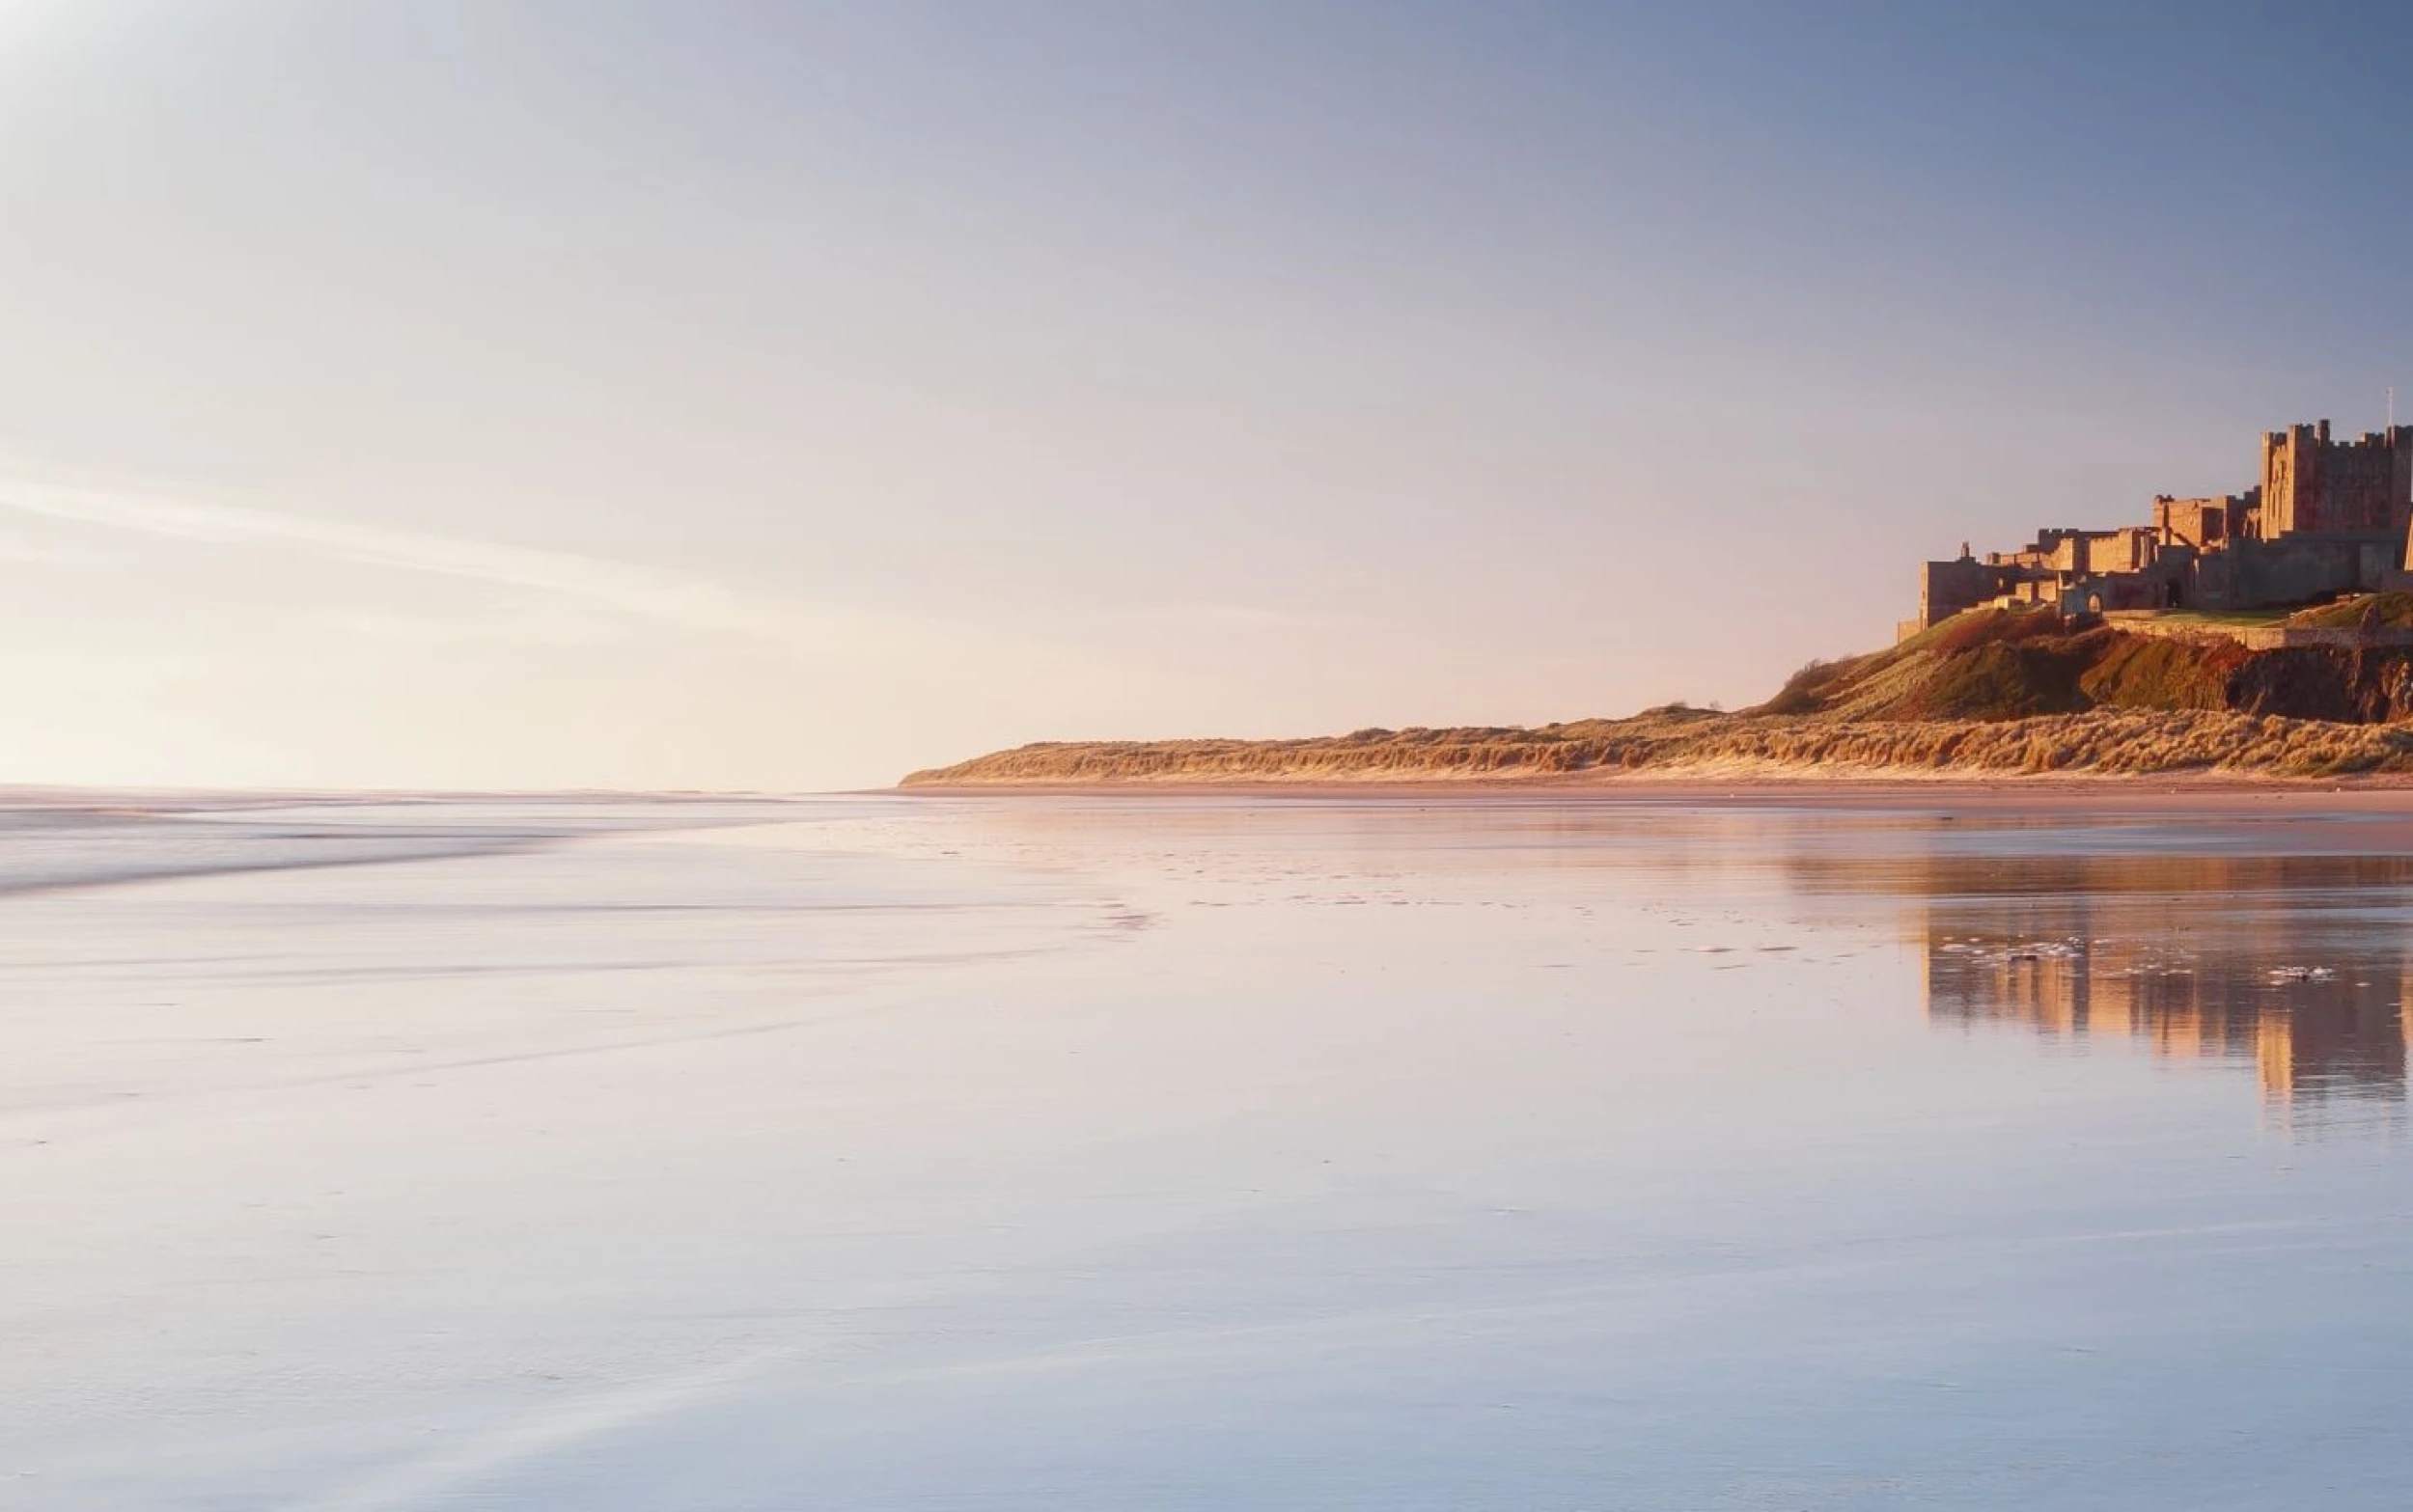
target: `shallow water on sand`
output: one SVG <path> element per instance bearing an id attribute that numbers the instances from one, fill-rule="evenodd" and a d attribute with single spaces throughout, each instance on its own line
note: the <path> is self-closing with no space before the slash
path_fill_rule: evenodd
<path id="1" fill-rule="evenodd" d="M 2218 804 L 2119 818 L 1951 809 L 1942 798 L 1878 811 L 1600 800 L 842 799 L 788 803 L 57 804 L 0 815 L 0 1504 L 47 1509 L 1441 1509 L 2404 1506 L 2413 1491 L 2402 1428 L 2413 1406 L 2413 1228 L 2401 1005 L 2413 967 L 2413 855 L 2369 815 L 2293 801 L 2285 824 Z"/>

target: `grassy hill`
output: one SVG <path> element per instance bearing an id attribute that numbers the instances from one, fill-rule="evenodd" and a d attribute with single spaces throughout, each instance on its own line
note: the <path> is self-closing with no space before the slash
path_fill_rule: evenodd
<path id="1" fill-rule="evenodd" d="M 2108 623 L 2079 629 L 2048 613 L 1974 609 L 1882 652 L 1802 668 L 1761 712 L 1888 720 L 2002 720 L 2099 709 L 2218 710 L 2345 723 L 2381 723 L 2413 717 L 2413 649 L 2306 646 L 2256 651 L 2215 634 L 2184 641 L 2138 634 Z M 2413 623 L 2413 595 L 2393 593 L 2316 608 L 2265 622 L 2305 629 L 2398 628 Z"/>
<path id="2" fill-rule="evenodd" d="M 905 785 L 948 785 L 1424 781 L 1655 774 L 1699 777 L 2203 773 L 2299 777 L 2412 771 L 2413 648 L 2292 647 L 2254 651 L 2228 638 L 2166 639 L 2103 624 L 2076 627 L 2049 613 L 1974 610 L 1880 652 L 1803 667 L 1766 704 L 1731 714 L 1674 705 L 1624 718 L 1529 728 L 1373 729 L 1303 740 L 1043 743 L 908 776 Z M 2314 628 L 2413 627 L 2413 595 L 2385 594 L 2261 620 Z"/>

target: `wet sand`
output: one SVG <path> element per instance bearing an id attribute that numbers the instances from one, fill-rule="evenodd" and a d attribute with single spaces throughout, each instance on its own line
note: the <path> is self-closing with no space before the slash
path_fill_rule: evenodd
<path id="1" fill-rule="evenodd" d="M 0 855 L 25 886 L 0 895 L 0 1503 L 69 1512 L 175 1507 L 625 1512 L 689 1507 L 1372 1512 L 2055 1506 L 2399 1508 L 2413 1494 L 2399 1443 L 2413 1354 L 2403 993 L 2413 978 L 2413 852 L 2387 794 L 2042 791 L 1562 790 L 1003 792 L 743 805 L 361 803 L 19 826 Z"/>
<path id="2" fill-rule="evenodd" d="M 1206 783 L 916 786 L 883 794 L 906 799 L 1083 800 L 1140 803 L 1164 800 L 1387 805 L 1541 803 L 1581 808 L 1782 810 L 1846 814 L 1979 815 L 2008 819 L 2148 820 L 2167 823 L 2250 821 L 2268 841 L 2333 848 L 2340 816 L 2360 819 L 2349 843 L 2413 853 L 2413 781 L 2293 782 L 2206 777 L 2178 782 L 2076 778 L 1984 781 L 1831 780 L 1720 782 L 1669 779 L 1619 780 L 1550 779 L 1416 783 Z"/>

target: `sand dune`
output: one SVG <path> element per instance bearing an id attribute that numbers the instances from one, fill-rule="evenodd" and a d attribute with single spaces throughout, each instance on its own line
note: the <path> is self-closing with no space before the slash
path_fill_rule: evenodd
<path id="1" fill-rule="evenodd" d="M 2413 727 L 2344 724 L 2214 711 L 2103 710 L 2012 720 L 1862 721 L 1662 709 L 1635 717 L 1524 729 L 1484 728 L 1364 731 L 1347 736 L 1278 741 L 1197 740 L 1035 744 L 909 775 L 905 786 L 1342 782 L 1348 783 L 1732 777 L 1850 777 L 2190 774 L 2297 778 L 2413 772 Z"/>
<path id="2" fill-rule="evenodd" d="M 2174 638 L 2105 625 L 2070 626 L 2053 615 L 1976 610 L 1880 652 L 1805 667 L 1765 705 L 1733 714 L 1673 705 L 1634 716 L 1527 728 L 1367 729 L 1344 736 L 1283 740 L 1103 741 L 1034 744 L 907 776 L 904 786 L 1336 783 L 1774 777 L 1864 778 L 2199 774 L 2277 780 L 2413 773 L 2413 649 L 2319 646 L 2253 651 L 2216 633 Z"/>

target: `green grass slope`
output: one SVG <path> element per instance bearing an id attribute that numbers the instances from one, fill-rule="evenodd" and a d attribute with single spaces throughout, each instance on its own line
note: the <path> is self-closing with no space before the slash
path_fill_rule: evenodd
<path id="1" fill-rule="evenodd" d="M 2253 650 L 2212 633 L 2183 641 L 2133 633 L 2113 624 L 2074 626 L 2046 612 L 1982 609 L 1967 612 L 1881 652 L 1804 668 L 1759 712 L 1812 717 L 1891 720 L 2005 720 L 2102 709 L 2231 711 L 2352 723 L 2389 722 L 2413 716 L 2413 650 L 2320 647 Z M 2281 622 L 2308 628 L 2389 627 L 2413 621 L 2413 594 L 2383 594 L 2306 611 Z"/>

